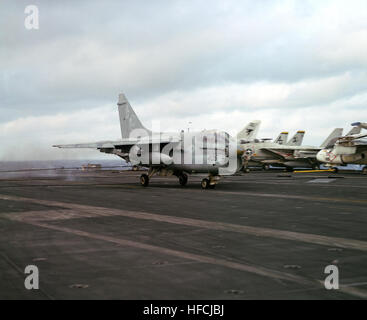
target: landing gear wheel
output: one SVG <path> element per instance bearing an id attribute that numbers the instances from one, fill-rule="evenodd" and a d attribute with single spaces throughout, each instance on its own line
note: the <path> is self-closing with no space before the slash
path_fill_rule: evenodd
<path id="1" fill-rule="evenodd" d="M 201 181 L 201 185 L 202 189 L 208 189 L 210 185 L 210 183 L 209 179 L 205 178 Z"/>
<path id="2" fill-rule="evenodd" d="M 367 175 L 367 166 L 365 166 L 364 168 L 363 166 L 362 173 L 363 175 Z"/>
<path id="3" fill-rule="evenodd" d="M 246 173 L 250 173 L 250 168 L 247 167 L 243 169 L 243 172 Z"/>
<path id="4" fill-rule="evenodd" d="M 147 187 L 149 184 L 149 176 L 146 174 L 142 174 L 140 178 L 140 182 L 142 186 Z"/>
<path id="5" fill-rule="evenodd" d="M 188 180 L 188 176 L 184 173 L 180 175 L 179 178 L 179 182 L 181 186 L 185 186 L 186 185 Z"/>
<path id="6" fill-rule="evenodd" d="M 316 164 L 314 164 L 313 166 L 312 164 L 312 169 L 315 170 L 320 170 L 320 165 Z"/>
<path id="7" fill-rule="evenodd" d="M 336 173 L 340 172 L 339 171 L 339 169 L 335 167 L 334 169 L 333 167 L 333 172 Z"/>
<path id="8" fill-rule="evenodd" d="M 266 164 L 262 166 L 263 170 L 268 171 L 270 168 L 271 167 L 267 164 Z"/>

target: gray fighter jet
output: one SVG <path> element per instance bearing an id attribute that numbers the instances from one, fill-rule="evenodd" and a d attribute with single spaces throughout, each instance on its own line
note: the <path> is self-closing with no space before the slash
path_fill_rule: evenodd
<path id="1" fill-rule="evenodd" d="M 282 145 L 272 142 L 265 142 L 240 144 L 240 148 L 243 153 L 243 163 L 245 167 L 262 165 L 264 170 L 268 170 L 270 165 L 281 167 L 285 167 L 287 171 L 292 171 L 296 167 L 309 167 L 315 169 L 319 169 L 320 162 L 316 158 L 317 153 L 331 143 L 335 142 L 337 138 L 341 136 L 343 128 L 336 128 L 329 136 L 320 147 L 295 145 L 291 145 L 300 143 L 296 141 L 293 141 L 297 139 L 291 139 L 291 144 Z M 303 137 L 304 133 L 303 131 L 299 131 L 294 138 L 297 137 Z"/>
<path id="2" fill-rule="evenodd" d="M 348 133 L 348 134 L 339 138 L 335 143 L 336 144 L 326 146 L 326 147 L 318 152 L 317 156 L 317 160 L 323 163 L 327 166 L 332 167 L 337 171 L 336 166 L 345 166 L 349 164 L 354 164 L 363 165 L 362 172 L 367 175 L 367 140 L 362 138 L 367 138 L 367 134 L 360 134 L 361 129 L 367 129 L 367 123 L 356 122 L 351 125 L 355 127 Z"/>
<path id="3" fill-rule="evenodd" d="M 105 153 L 117 155 L 133 165 L 145 166 L 149 168 L 148 174 L 142 174 L 140 180 L 141 186 L 148 186 L 150 179 L 153 175 L 175 176 L 179 178 L 179 183 L 183 186 L 187 184 L 188 178 L 187 174 L 196 173 L 204 173 L 209 175 L 200 182 L 203 189 L 214 188 L 221 176 L 235 174 L 241 166 L 241 155 L 237 149 L 237 141 L 226 132 L 214 130 L 206 130 L 199 132 L 184 132 L 174 133 L 152 132 L 144 127 L 127 100 L 124 94 L 119 94 L 118 106 L 122 139 L 118 141 L 105 141 L 90 143 L 59 145 L 53 146 L 60 148 L 93 148 Z"/>
<path id="4" fill-rule="evenodd" d="M 237 138 L 240 148 L 245 145 L 251 144 L 255 144 L 259 146 L 260 144 L 264 144 L 268 145 L 272 142 L 272 145 L 301 146 L 305 132 L 306 131 L 298 131 L 287 143 L 288 135 L 289 133 L 285 131 L 281 132 L 276 139 L 267 138 L 257 139 L 257 135 L 261 122 L 260 120 L 255 120 L 250 122 L 246 127 L 237 134 Z M 248 161 L 249 157 L 248 151 L 247 153 L 243 154 L 242 161 L 242 171 L 249 172 L 250 170 L 247 166 L 263 166 L 263 168 L 268 169 L 270 165 L 266 164 L 261 164 L 261 162 Z"/>

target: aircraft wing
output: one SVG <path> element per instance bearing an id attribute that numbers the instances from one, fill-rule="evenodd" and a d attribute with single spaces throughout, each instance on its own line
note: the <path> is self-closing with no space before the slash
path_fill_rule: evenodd
<path id="1" fill-rule="evenodd" d="M 261 151 L 266 152 L 273 155 L 280 159 L 298 158 L 302 158 L 315 157 L 317 153 L 320 149 L 318 148 L 298 148 L 296 147 L 292 148 L 286 147 L 288 148 L 281 147 L 279 148 L 261 148 Z"/>
<path id="2" fill-rule="evenodd" d="M 93 149 L 110 148 L 115 148 L 115 143 L 111 141 L 103 141 L 101 142 L 86 143 L 74 144 L 57 145 L 53 145 L 53 147 L 62 148 L 89 148 Z"/>
<path id="3" fill-rule="evenodd" d="M 162 138 L 156 137 L 152 137 L 146 136 L 148 137 L 144 137 L 133 139 L 124 139 L 116 141 L 104 141 L 88 143 L 71 144 L 59 145 L 55 145 L 52 147 L 63 148 L 81 148 L 102 149 L 113 149 L 118 148 L 124 146 L 128 146 L 154 144 L 161 144 L 176 143 L 180 142 L 180 139 L 173 137 L 166 137 Z"/>
<path id="4" fill-rule="evenodd" d="M 316 157 L 316 154 L 322 149 L 310 149 L 308 150 L 297 150 L 295 153 L 295 157 L 300 158 L 312 158 Z"/>
<path id="5" fill-rule="evenodd" d="M 358 139 L 366 138 L 367 136 L 367 134 L 358 134 L 360 135 L 345 136 L 341 137 L 336 141 L 341 145 L 348 145 L 352 142 L 354 147 L 360 143 L 364 144 L 364 141 Z"/>
<path id="6" fill-rule="evenodd" d="M 288 150 L 290 149 L 284 150 L 285 149 L 267 148 L 261 148 L 260 150 L 263 152 L 265 152 L 278 159 L 286 159 L 290 157 L 291 156 L 293 156 L 293 151 L 295 150 Z"/>

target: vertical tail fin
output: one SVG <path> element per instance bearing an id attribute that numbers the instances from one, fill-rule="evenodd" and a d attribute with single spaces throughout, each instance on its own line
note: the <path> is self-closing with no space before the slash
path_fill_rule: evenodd
<path id="1" fill-rule="evenodd" d="M 287 132 L 281 132 L 278 137 L 274 140 L 274 144 L 275 143 L 282 145 L 286 143 L 288 138 L 288 134 L 290 133 Z"/>
<path id="2" fill-rule="evenodd" d="M 362 127 L 358 126 L 356 126 L 352 128 L 347 134 L 347 136 L 360 134 Z"/>
<path id="3" fill-rule="evenodd" d="M 121 131 L 121 135 L 123 139 L 128 138 L 133 130 L 139 129 L 139 136 L 147 136 L 151 134 L 151 131 L 145 128 L 140 121 L 123 93 L 119 94 L 118 107 L 120 122 Z"/>
<path id="4" fill-rule="evenodd" d="M 245 141 L 252 141 L 256 138 L 261 122 L 260 120 L 255 120 L 251 122 L 250 122 L 246 127 L 237 134 L 237 139 L 239 139 Z"/>
<path id="5" fill-rule="evenodd" d="M 324 149 L 330 146 L 333 146 L 337 140 L 337 139 L 343 135 L 343 128 L 335 128 L 331 133 L 326 139 L 320 146 L 320 148 Z"/>
<path id="6" fill-rule="evenodd" d="M 288 146 L 301 146 L 302 144 L 305 133 L 305 131 L 298 131 L 287 143 Z"/>

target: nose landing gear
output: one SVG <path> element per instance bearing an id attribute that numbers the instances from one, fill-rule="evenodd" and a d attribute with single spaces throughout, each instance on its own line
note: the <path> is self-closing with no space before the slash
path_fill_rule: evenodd
<path id="1" fill-rule="evenodd" d="M 149 184 L 150 179 L 155 173 L 156 175 L 157 170 L 154 168 L 150 168 L 148 172 L 148 174 L 142 174 L 140 177 L 140 182 L 142 186 L 147 187 Z"/>

